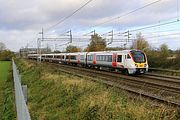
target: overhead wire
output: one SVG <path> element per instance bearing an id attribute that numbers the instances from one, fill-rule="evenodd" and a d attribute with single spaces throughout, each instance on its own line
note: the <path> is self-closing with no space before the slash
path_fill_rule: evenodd
<path id="1" fill-rule="evenodd" d="M 55 24 L 47 28 L 46 31 L 47 31 L 62 23 L 69 18 L 79 11 L 91 2 L 94 0 L 90 0 L 88 1 L 80 7 L 70 14 L 59 21 Z"/>
<path id="2" fill-rule="evenodd" d="M 113 21 L 117 19 L 119 19 L 123 17 L 128 16 L 128 15 L 133 13 L 137 11 L 145 8 L 157 3 L 163 0 L 158 0 L 153 2 L 152 2 L 148 4 L 146 4 L 146 5 L 131 11 L 120 16 L 113 18 L 110 19 L 104 22 L 98 24 L 91 27 L 92 28 L 102 25 L 109 22 Z"/>
<path id="3" fill-rule="evenodd" d="M 131 30 L 128 31 L 130 32 L 139 31 L 140 30 L 147 29 L 160 26 L 171 24 L 179 22 L 179 19 L 171 21 L 165 23 L 161 23 L 156 25 L 146 26 L 148 27 L 139 28 Z"/>
<path id="4" fill-rule="evenodd" d="M 152 32 L 142 32 L 142 34 L 149 34 L 152 33 L 150 34 L 158 33 L 162 33 L 172 31 L 176 31 L 180 30 L 180 29 L 168 29 L 170 30 L 165 30 Z"/>
<path id="5" fill-rule="evenodd" d="M 102 25 L 111 21 L 122 18 L 123 17 L 128 16 L 128 15 L 133 13 L 144 8 L 152 5 L 161 1 L 163 0 L 158 0 L 156 1 L 155 1 L 151 3 L 147 4 L 144 6 L 136 9 L 124 14 L 124 15 L 114 18 L 110 19 L 109 20 L 102 23 L 98 24 L 94 26 L 93 27 Z M 141 28 L 131 30 L 128 32 L 133 32 L 145 29 L 153 28 L 154 27 L 166 25 L 171 24 L 178 22 L 179 22 L 179 5 L 177 5 L 177 13 L 178 19 L 173 21 L 165 22 L 167 23 L 162 23 L 157 25 L 153 25 Z M 89 0 L 88 2 L 75 11 L 63 19 L 59 21 L 59 22 L 48 28 L 49 29 L 51 29 L 59 24 L 60 24 L 70 17 L 72 16 L 81 9 L 93 0 Z M 177 0 L 177 2 L 178 4 L 178 0 Z"/>
<path id="6" fill-rule="evenodd" d="M 174 35 L 179 35 L 180 33 L 172 33 L 172 34 L 160 35 L 156 36 L 144 37 L 147 38 L 152 38 L 161 37 Z"/>

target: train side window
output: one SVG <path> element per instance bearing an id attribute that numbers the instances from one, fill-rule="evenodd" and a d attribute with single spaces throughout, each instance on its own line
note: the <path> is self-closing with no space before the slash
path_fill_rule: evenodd
<path id="1" fill-rule="evenodd" d="M 105 61 L 105 56 L 103 54 L 103 61 Z"/>
<path id="2" fill-rule="evenodd" d="M 81 55 L 80 58 L 80 60 L 84 60 L 84 55 Z"/>
<path id="3" fill-rule="evenodd" d="M 108 55 L 106 55 L 106 62 L 108 62 Z"/>
<path id="4" fill-rule="evenodd" d="M 122 62 L 122 55 L 118 55 L 117 62 Z"/>
<path id="5" fill-rule="evenodd" d="M 97 61 L 99 61 L 99 55 L 97 55 L 96 58 Z"/>
<path id="6" fill-rule="evenodd" d="M 105 54 L 103 60 L 106 61 L 106 57 Z"/>
<path id="7" fill-rule="evenodd" d="M 101 62 L 102 60 L 102 56 L 100 54 L 99 59 Z"/>
<path id="8" fill-rule="evenodd" d="M 70 59 L 75 60 L 76 60 L 76 55 L 75 57 L 74 55 L 70 57 Z"/>
<path id="9" fill-rule="evenodd" d="M 128 53 L 127 55 L 127 59 L 131 59 L 130 55 Z"/>
<path id="10" fill-rule="evenodd" d="M 112 62 L 112 56 L 110 55 L 108 55 L 108 62 Z"/>
<path id="11" fill-rule="evenodd" d="M 69 55 L 68 56 L 67 54 L 66 59 L 69 59 Z"/>
<path id="12" fill-rule="evenodd" d="M 88 55 L 88 61 L 92 61 L 93 57 L 92 55 Z"/>

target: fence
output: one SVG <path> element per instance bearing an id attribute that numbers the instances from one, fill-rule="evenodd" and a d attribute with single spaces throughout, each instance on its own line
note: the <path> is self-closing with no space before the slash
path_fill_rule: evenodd
<path id="1" fill-rule="evenodd" d="M 30 116 L 25 100 L 21 84 L 20 76 L 16 66 L 14 62 L 15 61 L 12 61 L 13 73 L 14 80 L 15 92 L 16 108 L 17 116 L 17 120 L 31 120 Z"/>

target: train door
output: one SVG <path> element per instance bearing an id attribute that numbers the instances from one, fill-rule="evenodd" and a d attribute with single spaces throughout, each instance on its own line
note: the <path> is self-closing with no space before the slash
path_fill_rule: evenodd
<path id="1" fill-rule="evenodd" d="M 62 63 L 63 55 L 60 55 L 60 63 Z"/>
<path id="2" fill-rule="evenodd" d="M 70 63 L 70 61 L 71 55 L 69 53 L 68 58 L 68 63 Z"/>
<path id="3" fill-rule="evenodd" d="M 123 62 L 126 69 L 127 67 L 127 63 L 126 59 L 128 59 L 126 57 L 128 56 L 124 55 L 123 56 Z"/>
<path id="4" fill-rule="evenodd" d="M 95 66 L 96 62 L 96 54 L 94 54 L 93 57 L 93 63 Z"/>
<path id="5" fill-rule="evenodd" d="M 126 54 L 126 64 L 127 68 L 131 68 L 129 67 L 133 66 L 134 63 L 133 63 L 129 54 Z"/>
<path id="6" fill-rule="evenodd" d="M 115 53 L 113 53 L 112 58 L 112 67 L 117 67 L 117 63 L 116 58 L 117 60 L 117 54 Z"/>
<path id="7" fill-rule="evenodd" d="M 78 59 L 77 57 L 78 61 L 77 63 L 80 64 L 80 54 L 78 54 Z"/>
<path id="8" fill-rule="evenodd" d="M 53 58 L 53 56 L 49 55 L 49 62 L 52 62 Z"/>

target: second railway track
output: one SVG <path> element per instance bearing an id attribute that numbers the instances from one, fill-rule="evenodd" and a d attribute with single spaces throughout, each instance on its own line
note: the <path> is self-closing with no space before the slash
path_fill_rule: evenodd
<path id="1" fill-rule="evenodd" d="M 138 76 L 127 76 L 120 73 L 114 72 L 101 71 L 94 69 L 89 69 L 81 67 L 72 66 L 60 64 L 54 64 L 56 68 L 56 70 L 58 66 L 58 70 L 71 74 L 72 74 L 83 77 L 87 77 L 95 81 L 96 81 L 112 86 L 126 90 L 144 96 L 148 97 L 152 99 L 155 99 L 159 101 L 165 102 L 165 103 L 180 107 L 180 81 L 174 77 L 164 77 L 155 75 L 155 76 L 146 75 Z M 53 63 L 48 63 L 51 64 Z"/>

